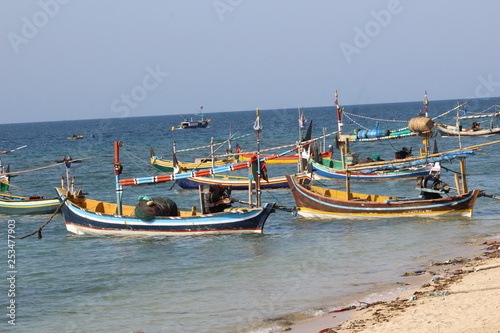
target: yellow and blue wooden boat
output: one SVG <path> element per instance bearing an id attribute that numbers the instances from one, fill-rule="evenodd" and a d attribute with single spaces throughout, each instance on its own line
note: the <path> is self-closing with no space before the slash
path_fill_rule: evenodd
<path id="1" fill-rule="evenodd" d="M 18 196 L 7 194 L 0 194 L 0 214 L 11 215 L 25 215 L 50 214 L 54 213 L 59 205 L 59 201 L 58 198 L 48 198 L 41 196 L 34 196 L 26 197 Z"/>

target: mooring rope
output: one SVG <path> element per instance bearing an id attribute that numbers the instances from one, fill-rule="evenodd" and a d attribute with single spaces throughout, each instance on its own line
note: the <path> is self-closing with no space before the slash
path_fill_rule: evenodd
<path id="1" fill-rule="evenodd" d="M 18 239 L 23 239 L 31 236 L 35 234 L 36 233 L 38 233 L 38 239 L 40 239 L 42 238 L 42 234 L 41 232 L 44 227 L 48 224 L 59 211 L 66 201 L 67 199 L 68 201 L 68 197 L 66 197 L 59 205 L 56 210 L 51 216 L 43 225 L 33 232 L 24 236 L 23 236 Z"/>

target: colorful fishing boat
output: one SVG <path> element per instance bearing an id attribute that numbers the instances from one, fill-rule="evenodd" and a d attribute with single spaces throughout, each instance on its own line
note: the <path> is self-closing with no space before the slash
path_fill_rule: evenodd
<path id="1" fill-rule="evenodd" d="M 227 187 L 232 190 L 248 190 L 250 181 L 249 177 L 225 175 L 211 175 L 213 176 L 201 177 L 193 177 L 177 180 L 177 185 L 184 189 L 197 189 L 201 186 L 220 185 Z M 272 177 L 262 181 L 261 184 L 261 189 L 277 189 L 288 188 L 288 183 L 285 176 L 281 176 L 279 177 Z M 300 174 L 296 174 L 297 178 L 306 183 L 310 183 L 311 177 L 309 173 L 301 173 Z"/>
<path id="2" fill-rule="evenodd" d="M 335 91 L 335 103 L 337 111 L 338 134 L 337 145 L 340 152 L 340 160 L 328 159 L 324 159 L 314 153 L 314 148 L 309 161 L 315 178 L 346 179 L 347 176 L 351 180 L 388 180 L 395 179 L 410 178 L 427 175 L 431 167 L 429 163 L 422 160 L 422 164 L 417 164 L 404 168 L 398 168 L 390 170 L 369 170 L 353 171 L 355 167 L 364 166 L 363 162 L 359 160 L 358 154 L 351 152 L 349 142 L 356 141 L 385 140 L 390 139 L 408 137 L 410 132 L 414 136 L 418 135 L 424 137 L 425 146 L 420 155 L 427 156 L 429 152 L 428 140 L 432 133 L 433 124 L 432 120 L 426 117 L 418 117 L 410 119 L 408 126 L 393 133 L 378 129 L 378 123 L 375 130 L 363 130 L 364 134 L 359 133 L 354 137 L 342 133 L 343 125 L 342 115 L 346 112 L 341 108 L 338 101 L 338 93 Z M 412 153 L 404 147 L 401 151 L 396 152 L 397 159 L 405 158 Z M 374 153 L 375 159 L 380 157 Z M 370 158 L 373 163 L 377 161 Z M 392 163 L 391 160 L 386 163 Z"/>
<path id="3" fill-rule="evenodd" d="M 411 178 L 428 175 L 431 165 L 409 167 L 404 169 L 396 170 L 380 170 L 368 172 L 369 171 L 345 171 L 348 170 L 341 165 L 343 165 L 342 161 L 330 160 L 324 161 L 320 163 L 310 160 L 310 161 L 315 178 L 341 179 L 345 179 L 348 173 L 351 180 L 386 180 Z"/>
<path id="4" fill-rule="evenodd" d="M 367 129 L 367 128 L 355 130 L 355 133 L 349 134 L 342 133 L 342 116 L 346 116 L 352 123 L 358 123 L 352 118 L 354 117 L 369 118 L 363 116 L 345 112 L 345 110 L 340 108 L 338 102 L 338 95 L 336 91 L 336 98 L 335 103 L 337 107 L 338 120 L 339 124 L 340 132 L 342 135 L 342 140 L 348 140 L 351 142 L 365 142 L 382 141 L 412 137 L 416 136 L 420 136 L 423 134 L 432 134 L 432 130 L 423 130 L 417 133 L 408 126 L 394 130 L 390 130 L 380 129 L 377 122 L 374 129 Z M 436 120 L 454 111 L 460 111 L 468 102 L 463 103 L 458 103 L 455 107 L 432 118 L 430 118 L 433 122 L 435 128 L 437 129 L 444 124 L 436 123 Z M 417 118 L 429 118 L 428 107 L 429 103 L 427 95 L 427 91 L 425 91 L 423 103 L 423 110 L 419 113 Z M 393 119 L 384 121 L 395 121 Z M 378 120 L 383 121 L 383 119 L 379 119 Z"/>
<path id="5" fill-rule="evenodd" d="M 66 189 L 56 188 L 60 200 L 64 202 L 62 210 L 67 230 L 73 233 L 81 235 L 85 234 L 92 235 L 134 235 L 153 236 L 164 235 L 168 236 L 175 235 L 184 235 L 228 233 L 261 233 L 267 219 L 273 208 L 274 203 L 267 203 L 260 207 L 234 208 L 218 213 L 205 213 L 193 211 L 177 211 L 173 216 L 156 216 L 150 220 L 145 220 L 135 216 L 136 206 L 121 205 L 90 199 L 69 193 Z"/>
<path id="6" fill-rule="evenodd" d="M 500 134 L 500 105 L 494 105 L 485 110 L 474 114 L 468 114 L 463 110 L 459 108 L 457 110 L 457 115 L 455 118 L 456 121 L 455 125 L 450 125 L 442 123 L 436 123 L 435 127 L 443 136 L 484 136 L 496 134 Z M 462 125 L 467 122 L 471 122 L 467 127 Z M 460 116 L 459 113 L 461 110 L 464 114 Z"/>
<path id="7" fill-rule="evenodd" d="M 11 215 L 25 215 L 32 214 L 30 215 L 41 214 L 50 214 L 54 213 L 59 205 L 59 201 L 58 198 L 48 198 L 41 196 L 35 196 L 25 197 L 6 194 L 1 193 L 0 196 L 0 214 Z"/>
<path id="8" fill-rule="evenodd" d="M 442 135 L 447 136 L 459 136 L 457 135 L 464 136 L 484 136 L 496 134 L 500 134 L 500 127 L 487 128 L 487 129 L 479 127 L 467 129 L 461 129 L 460 131 L 460 127 L 450 125 L 442 124 L 436 124 L 436 128 Z"/>
<path id="9" fill-rule="evenodd" d="M 464 216 L 471 216 L 476 199 L 480 196 L 490 196 L 477 189 L 473 190 L 468 189 L 466 174 L 465 158 L 474 154 L 482 146 L 500 143 L 500 140 L 451 151 L 418 157 L 407 161 L 370 163 L 372 165 L 352 167 L 352 171 L 368 170 L 372 171 L 403 168 L 423 162 L 417 159 L 424 159 L 434 165 L 427 176 L 420 177 L 417 188 L 420 192 L 419 196 L 409 197 L 400 197 L 375 194 L 368 194 L 351 192 L 350 176 L 346 177 L 346 187 L 344 191 L 307 184 L 302 184 L 296 177 L 287 175 L 287 179 L 294 198 L 298 214 L 305 217 L 322 218 L 358 218 L 381 217 L 428 216 L 454 213 Z M 455 185 L 456 195 L 449 195 L 449 190 L 454 189 L 440 180 L 440 162 L 452 159 L 459 159 L 460 165 L 460 175 L 455 173 Z"/>
<path id="10" fill-rule="evenodd" d="M 481 191 L 477 189 L 452 196 L 448 196 L 431 199 L 427 199 L 423 196 L 413 197 L 400 197 L 372 194 L 366 194 L 335 190 L 317 186 L 302 184 L 294 177 L 286 175 L 295 201 L 298 215 L 310 218 L 359 218 L 421 216 L 428 216 L 455 213 L 465 216 L 471 216 L 475 202 Z"/>
<path id="11" fill-rule="evenodd" d="M 67 137 L 67 139 L 74 140 L 78 139 L 82 139 L 85 137 L 81 135 L 73 135 L 69 137 Z"/>
<path id="12" fill-rule="evenodd" d="M 176 127 L 172 127 L 171 130 L 187 129 L 200 128 L 204 128 L 208 126 L 211 120 L 212 119 L 207 119 L 203 113 L 203 107 L 201 107 L 201 112 L 196 115 L 200 118 L 198 119 L 193 119 L 193 117 L 188 118 L 184 118 L 184 120 Z"/>
<path id="13" fill-rule="evenodd" d="M 154 169 L 160 172 L 175 172 L 175 170 L 180 170 L 187 171 L 208 169 L 213 167 L 220 166 L 228 164 L 236 163 L 238 161 L 232 156 L 222 159 L 213 161 L 213 163 L 211 159 L 195 159 L 195 162 L 185 162 L 165 159 L 165 158 L 154 155 L 150 156 L 150 162 Z"/>
<path id="14" fill-rule="evenodd" d="M 182 162 L 177 159 L 176 141 L 173 142 L 172 159 L 170 160 L 157 156 L 153 148 L 150 148 L 150 163 L 154 169 L 160 172 L 183 172 L 195 170 L 202 170 L 224 165 L 238 162 L 234 155 L 227 155 L 219 157 L 214 154 L 214 144 L 212 139 L 210 145 L 194 148 L 187 149 L 182 151 L 190 150 L 188 151 L 210 147 L 211 148 L 211 152 L 209 156 L 205 158 L 195 158 L 194 162 Z M 225 142 L 217 144 L 220 148 Z M 226 142 L 230 142 L 229 138 Z"/>
<path id="15" fill-rule="evenodd" d="M 71 186 L 56 188 L 57 194 L 62 204 L 62 211 L 68 231 L 78 234 L 105 235 L 182 235 L 228 233 L 261 233 L 268 218 L 276 203 L 269 203 L 261 204 L 260 193 L 260 185 L 261 165 L 258 156 L 253 161 L 190 172 L 129 179 L 120 179 L 122 168 L 119 156 L 121 142 L 114 142 L 115 160 L 114 164 L 116 184 L 116 203 L 111 203 L 89 199 L 82 195 L 80 191 L 75 192 Z M 176 203 L 166 197 L 153 198 L 145 197 L 140 198 L 136 206 L 130 206 L 122 205 L 123 186 L 152 184 L 186 178 L 239 170 L 245 168 L 250 168 L 257 171 L 255 179 L 255 188 L 249 186 L 249 200 L 244 207 L 227 207 L 228 203 L 241 201 L 232 200 L 226 196 L 222 196 L 218 186 L 211 187 L 205 201 L 200 191 L 200 207 L 192 206 L 189 211 L 182 211 L 178 209 Z M 259 138 L 261 128 L 256 129 Z M 260 122 L 258 109 L 256 119 Z"/>
<path id="16" fill-rule="evenodd" d="M 293 155 L 286 155 L 276 158 L 267 160 L 266 164 L 297 164 L 299 161 L 299 155 L 295 154 Z M 240 153 L 239 156 L 239 161 L 249 161 L 255 154 L 255 152 L 251 153 Z M 320 153 L 320 157 L 323 159 L 329 159 L 332 157 L 332 153 L 333 152 L 329 151 L 328 152 L 324 152 Z M 260 156 L 263 158 L 268 158 L 274 156 L 272 155 L 261 154 Z"/>
<path id="17" fill-rule="evenodd" d="M 461 104 L 457 101 L 457 106 L 451 110 L 443 113 L 438 116 L 433 118 L 435 122 L 435 127 L 442 136 L 485 136 L 496 134 L 500 134 L 500 105 L 494 105 L 482 111 L 469 113 L 466 108 L 467 102 Z M 443 122 L 436 122 L 437 119 L 445 116 L 453 111 L 456 111 L 455 121 L 454 125 L 446 124 Z"/>

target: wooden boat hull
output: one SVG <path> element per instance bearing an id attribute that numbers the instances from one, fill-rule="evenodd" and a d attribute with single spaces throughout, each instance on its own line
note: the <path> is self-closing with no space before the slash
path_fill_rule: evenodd
<path id="1" fill-rule="evenodd" d="M 177 185 L 184 189 L 198 189 L 199 185 L 205 186 L 216 185 L 220 185 L 228 187 L 232 190 L 248 190 L 249 181 L 248 177 L 220 175 L 213 175 L 213 177 L 194 177 L 177 180 Z M 286 177 L 282 176 L 283 177 L 275 177 L 269 178 L 269 181 L 261 180 L 261 189 L 275 189 L 288 188 L 288 183 Z M 307 174 L 299 174 L 297 177 L 308 184 L 312 178 Z"/>
<path id="2" fill-rule="evenodd" d="M 413 167 L 399 170 L 389 170 L 370 172 L 366 172 L 354 171 L 350 172 L 350 180 L 386 180 L 395 179 L 412 178 L 420 176 L 426 176 L 429 172 L 429 168 L 425 167 Z M 346 174 L 345 170 L 332 168 L 313 161 L 311 161 L 312 168 L 315 176 L 320 178 L 339 179 L 346 179 Z"/>
<path id="3" fill-rule="evenodd" d="M 59 205 L 59 200 L 56 198 L 29 198 L 4 194 L 0 194 L 0 214 L 11 215 L 27 215 L 50 214 L 54 213 Z"/>
<path id="4" fill-rule="evenodd" d="M 66 200 L 67 191 L 60 188 L 55 188 L 60 200 L 65 202 L 61 209 L 66 223 L 67 230 L 75 234 L 102 235 L 129 235 L 152 236 L 164 235 L 168 236 L 183 235 L 233 233 L 262 233 L 266 221 L 273 208 L 275 203 L 266 203 L 262 207 L 233 209 L 220 213 L 191 215 L 191 212 L 182 213 L 180 216 L 156 217 L 148 222 L 135 217 L 132 212 L 134 207 L 130 206 L 123 206 L 123 215 L 116 215 L 116 204 L 107 203 L 83 198 L 71 198 Z"/>
<path id="5" fill-rule="evenodd" d="M 184 170 L 199 170 L 212 168 L 214 165 L 215 167 L 228 164 L 237 163 L 236 159 L 232 158 L 214 161 L 213 165 L 211 161 L 207 162 L 196 163 L 186 162 L 178 162 L 178 167 Z M 151 165 L 159 172 L 174 172 L 174 164 L 172 160 L 167 160 L 157 156 L 152 156 L 150 160 Z"/>
<path id="6" fill-rule="evenodd" d="M 500 134 L 500 127 L 496 127 L 489 129 L 482 129 L 474 131 L 469 129 L 463 129 L 459 132 L 457 127 L 449 125 L 441 124 L 435 124 L 435 128 L 444 136 L 483 136 L 496 134 Z"/>
<path id="7" fill-rule="evenodd" d="M 285 155 L 275 158 L 267 159 L 265 164 L 294 164 L 298 163 L 299 159 L 299 155 Z M 255 157 L 255 154 L 248 154 L 240 153 L 239 156 L 239 161 L 248 161 L 253 157 Z M 332 154 L 331 152 L 324 152 L 320 154 L 321 157 L 327 159 L 331 158 Z M 261 153 L 260 157 L 263 158 L 268 158 L 275 155 L 262 155 Z"/>
<path id="8" fill-rule="evenodd" d="M 295 201 L 297 209 L 297 213 L 301 216 L 313 218 L 351 218 L 395 217 L 412 216 L 431 216 L 454 213 L 465 216 L 471 216 L 475 202 L 481 190 L 474 190 L 460 195 L 435 199 L 408 198 L 394 197 L 355 193 L 351 193 L 351 199 L 347 201 L 346 197 L 347 193 L 343 191 L 338 191 L 312 186 L 299 184 L 296 178 L 286 175 Z"/>

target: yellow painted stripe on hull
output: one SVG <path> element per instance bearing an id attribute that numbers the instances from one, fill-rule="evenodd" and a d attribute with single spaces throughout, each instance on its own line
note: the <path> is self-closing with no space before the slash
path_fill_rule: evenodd
<path id="1" fill-rule="evenodd" d="M 316 210 L 304 207 L 298 207 L 299 213 L 300 215 L 300 211 L 309 212 L 315 214 L 328 215 L 332 216 L 345 217 L 353 216 L 362 217 L 398 217 L 404 215 L 404 216 L 427 215 L 438 215 L 452 213 L 467 213 L 471 214 L 473 210 L 472 209 L 458 210 L 437 211 L 423 212 L 415 212 L 386 214 L 380 214 L 358 213 L 341 213 L 327 212 L 319 210 Z"/>

